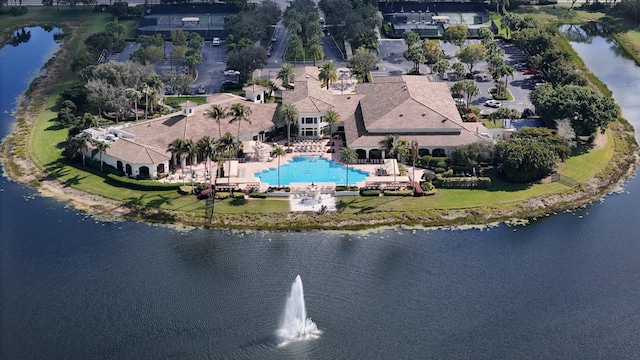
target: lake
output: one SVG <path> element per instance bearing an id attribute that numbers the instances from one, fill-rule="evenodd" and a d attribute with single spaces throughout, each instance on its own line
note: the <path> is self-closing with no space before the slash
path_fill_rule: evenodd
<path id="1" fill-rule="evenodd" d="M 636 218 L 640 184 L 635 176 L 619 191 L 587 207 L 545 217 L 525 227 L 494 226 L 481 229 L 390 229 L 364 233 L 315 232 L 281 233 L 168 228 L 141 223 L 99 221 L 54 200 L 37 196 L 35 191 L 2 178 L 0 190 L 0 359 L 429 359 L 520 359 L 635 359 L 640 351 L 638 339 L 640 332 L 640 223 Z M 3 71 L 2 92 L 2 136 L 11 126 L 10 108 L 55 46 L 50 33 L 31 27 L 31 40 L 16 47 L 6 46 L 0 50 L 0 67 Z M 590 44 L 571 43 L 590 66 L 590 55 L 607 64 L 607 72 L 600 74 L 601 67 L 590 67 L 612 89 L 626 116 L 638 130 L 640 126 L 637 104 L 626 104 L 639 89 L 640 69 L 614 52 L 609 43 L 592 40 Z M 276 334 L 295 276 L 301 275 L 307 314 L 323 333 L 316 339 L 280 346 Z M 28 59 L 35 59 L 31 68 L 6 72 Z M 20 49 L 31 56 L 17 58 L 14 52 Z M 50 40 L 35 45 L 40 36 Z M 611 66 L 624 70 L 608 71 Z"/>

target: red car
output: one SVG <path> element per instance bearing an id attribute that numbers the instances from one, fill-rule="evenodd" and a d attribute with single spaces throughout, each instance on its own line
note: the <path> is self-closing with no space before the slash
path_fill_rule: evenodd
<path id="1" fill-rule="evenodd" d="M 533 68 L 531 69 L 524 70 L 524 75 L 537 75 L 541 73 L 538 69 Z"/>

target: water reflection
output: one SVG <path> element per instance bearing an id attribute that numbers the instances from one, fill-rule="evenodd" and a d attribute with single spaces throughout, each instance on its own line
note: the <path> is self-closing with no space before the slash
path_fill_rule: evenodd
<path id="1" fill-rule="evenodd" d="M 31 31 L 29 30 L 25 30 L 25 28 L 21 28 L 23 29 L 16 31 L 13 35 L 11 42 L 12 46 L 17 46 L 23 43 L 27 43 L 30 40 L 31 36 Z"/>

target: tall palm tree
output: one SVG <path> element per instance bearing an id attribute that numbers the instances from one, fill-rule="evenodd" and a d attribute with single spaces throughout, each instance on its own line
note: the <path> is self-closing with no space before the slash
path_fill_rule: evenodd
<path id="1" fill-rule="evenodd" d="M 230 170 L 231 158 L 231 153 L 236 147 L 235 139 L 231 133 L 227 132 L 220 138 L 218 142 L 220 151 L 221 150 L 224 156 L 225 152 L 228 159 L 228 170 Z M 224 175 L 228 178 L 228 182 L 229 190 L 230 194 L 233 194 L 230 186 L 230 174 L 225 173 Z"/>
<path id="2" fill-rule="evenodd" d="M 324 54 L 322 45 L 316 43 L 309 46 L 309 52 L 313 59 L 313 64 L 314 68 L 316 66 L 316 62 L 318 58 L 321 59 L 324 57 Z"/>
<path id="3" fill-rule="evenodd" d="M 417 140 L 412 140 L 410 144 L 411 149 L 412 161 L 412 183 L 414 191 L 415 191 L 415 184 L 419 183 L 415 180 L 415 171 L 416 163 L 419 153 L 419 145 Z"/>
<path id="4" fill-rule="evenodd" d="M 218 149 L 217 148 L 217 143 L 214 139 L 209 136 L 204 136 L 196 142 L 196 146 L 198 153 L 198 155 L 205 159 L 207 164 L 207 170 L 210 177 L 212 172 L 211 169 L 211 162 L 214 158 Z"/>
<path id="5" fill-rule="evenodd" d="M 280 188 L 280 171 L 281 167 L 280 166 L 280 162 L 281 158 L 286 157 L 287 153 L 282 147 L 278 146 L 277 146 L 271 151 L 271 156 L 278 159 L 278 188 Z"/>
<path id="6" fill-rule="evenodd" d="M 136 88 L 129 88 L 126 90 L 128 99 L 133 100 L 134 104 L 134 112 L 136 120 L 138 120 L 137 105 L 139 100 L 141 100 L 142 96 L 142 92 L 141 92 Z"/>
<path id="7" fill-rule="evenodd" d="M 219 131 L 219 138 L 223 137 L 222 136 L 221 129 L 221 120 L 227 117 L 227 112 L 225 108 L 218 104 L 213 104 L 210 109 L 205 112 L 205 115 L 210 118 L 214 120 L 218 125 Z"/>
<path id="8" fill-rule="evenodd" d="M 397 160 L 398 156 L 402 157 L 406 157 L 408 153 L 408 144 L 406 140 L 399 139 L 396 135 L 391 134 L 379 142 L 380 150 L 385 151 L 385 158 L 391 158 Z M 396 182 L 396 173 L 394 170 L 394 182 Z"/>
<path id="9" fill-rule="evenodd" d="M 295 70 L 293 65 L 286 63 L 285 64 L 284 63 L 279 71 L 278 71 L 276 79 L 281 80 L 282 82 L 282 86 L 286 88 L 290 85 L 289 84 L 295 81 Z"/>
<path id="10" fill-rule="evenodd" d="M 193 169 L 193 163 L 196 161 L 197 151 L 198 150 L 193 140 L 189 138 L 183 140 L 182 147 L 183 145 L 183 153 L 189 160 L 190 169 L 191 191 L 193 194 L 193 180 L 194 176 Z"/>
<path id="11" fill-rule="evenodd" d="M 292 34 L 289 39 L 288 46 L 290 49 L 291 53 L 294 57 L 294 68 L 297 64 L 297 57 L 300 55 L 304 55 L 304 45 L 301 38 L 298 35 Z"/>
<path id="12" fill-rule="evenodd" d="M 325 83 L 328 91 L 330 83 L 335 83 L 338 79 L 338 74 L 336 65 L 332 61 L 328 61 L 323 63 L 320 67 L 319 78 L 322 82 L 324 86 Z"/>
<path id="13" fill-rule="evenodd" d="M 237 121 L 238 125 L 237 141 L 240 142 L 240 126 L 243 121 L 245 121 L 251 124 L 251 120 L 250 120 L 249 116 L 251 116 L 251 109 L 248 107 L 240 103 L 236 103 L 232 105 L 228 115 L 233 118 L 228 122 L 231 124 Z"/>
<path id="14" fill-rule="evenodd" d="M 298 119 L 299 115 L 297 108 L 292 104 L 284 104 L 280 107 L 279 114 L 280 118 L 284 121 L 287 128 L 287 142 L 288 148 L 287 152 L 291 152 L 291 135 L 290 137 L 291 124 Z"/>
<path id="15" fill-rule="evenodd" d="M 506 93 L 508 81 L 507 80 L 509 76 L 513 77 L 514 73 L 514 68 L 510 66 L 505 64 L 498 67 L 494 70 L 494 77 L 500 78 L 504 77 L 504 90 Z M 502 90 L 500 93 L 502 94 Z"/>
<path id="16" fill-rule="evenodd" d="M 340 115 L 336 112 L 333 110 L 329 110 L 324 116 L 323 118 L 326 123 L 329 124 L 330 136 L 330 142 L 331 146 L 330 149 L 333 150 L 333 126 L 338 123 L 339 123 L 340 119 Z"/>
<path id="17" fill-rule="evenodd" d="M 83 167 L 86 166 L 85 160 L 86 158 L 85 153 L 88 149 L 91 136 L 85 132 L 83 132 L 78 135 L 78 137 L 81 141 L 80 145 L 80 149 L 82 156 Z"/>
<path id="18" fill-rule="evenodd" d="M 159 75 L 152 75 L 146 82 L 150 88 L 150 93 L 152 98 L 151 105 L 151 111 L 153 114 L 154 110 L 154 101 L 157 101 L 161 96 L 164 84 L 163 83 Z"/>
<path id="19" fill-rule="evenodd" d="M 358 157 L 356 151 L 345 146 L 340 149 L 340 161 L 346 165 L 346 181 L 345 185 L 348 189 L 349 185 L 348 177 L 349 173 L 349 164 L 355 163 Z"/>
<path id="20" fill-rule="evenodd" d="M 109 144 L 105 142 L 99 142 L 96 144 L 96 148 L 93 152 L 92 156 L 95 156 L 95 152 L 99 153 L 100 169 L 101 172 L 103 172 L 103 161 L 102 157 L 103 153 L 106 153 L 106 151 L 109 147 Z"/>
<path id="21" fill-rule="evenodd" d="M 184 176 L 184 168 L 182 165 L 182 157 L 184 153 L 184 148 L 183 139 L 179 138 L 177 138 L 170 142 L 168 146 L 167 151 L 171 153 L 172 155 L 180 165 L 183 174 Z"/>

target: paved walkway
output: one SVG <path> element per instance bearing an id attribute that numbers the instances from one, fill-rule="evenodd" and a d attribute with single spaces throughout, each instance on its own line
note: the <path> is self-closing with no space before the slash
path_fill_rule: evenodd
<path id="1" fill-rule="evenodd" d="M 191 166 L 187 166 L 183 169 L 178 168 L 175 173 L 162 180 L 164 182 L 176 183 L 183 182 L 186 186 L 190 184 L 192 179 L 191 174 L 193 174 L 193 182 L 206 183 L 211 179 L 208 175 L 206 161 L 199 164 Z M 293 152 L 280 159 L 281 166 L 296 157 L 303 156 L 316 156 L 319 158 L 324 158 L 340 164 L 339 153 L 342 143 L 340 140 L 335 140 L 335 153 L 326 153 L 329 147 L 325 145 L 329 140 L 322 140 L 321 151 L 315 151 Z M 238 164 L 238 172 L 243 175 L 238 177 L 245 178 L 251 178 L 255 173 L 272 168 L 278 168 L 278 159 L 273 159 L 264 162 L 258 161 L 249 161 Z M 385 166 L 382 164 L 352 164 L 348 167 L 368 172 L 373 177 L 376 173 L 376 169 Z M 286 149 L 286 139 L 275 143 L 263 143 L 263 145 L 272 148 L 276 144 Z M 420 179 L 424 170 L 420 168 L 415 168 L 415 178 Z M 260 183 L 260 191 L 266 191 L 270 185 L 264 183 Z M 215 176 L 216 164 L 211 162 L 211 166 L 214 182 Z M 410 178 L 413 174 L 413 168 L 410 166 L 406 166 Z M 364 187 L 364 181 L 355 185 L 359 187 Z M 233 184 L 233 177 L 230 182 Z M 296 145 L 292 145 L 293 150 Z"/>

